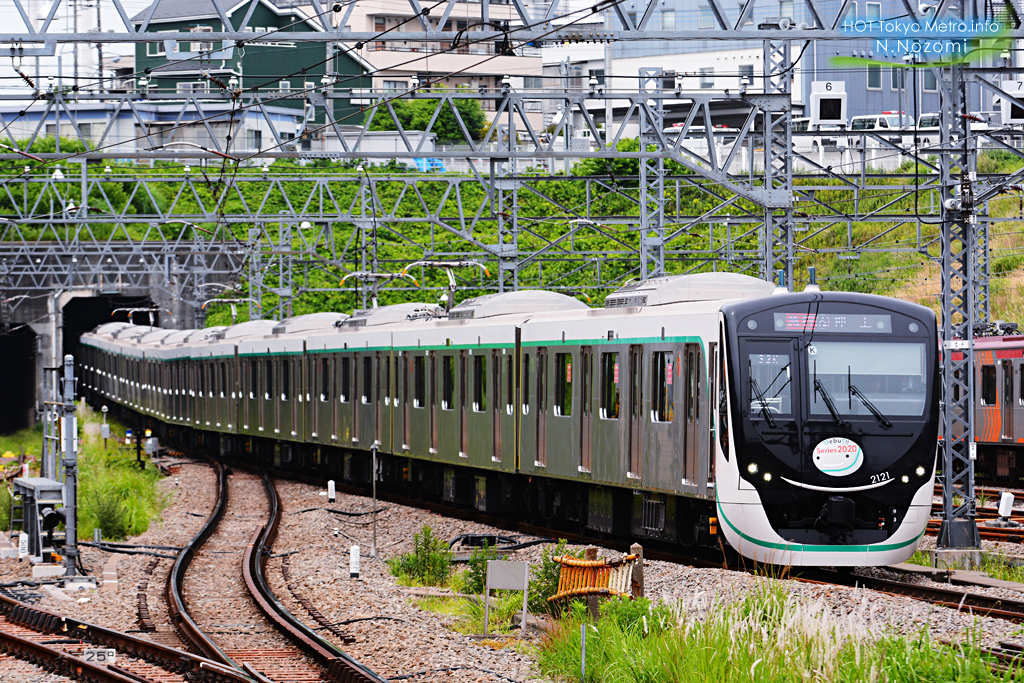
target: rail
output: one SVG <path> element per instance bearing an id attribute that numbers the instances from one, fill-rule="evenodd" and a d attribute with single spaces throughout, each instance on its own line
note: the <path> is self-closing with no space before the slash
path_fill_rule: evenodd
<path id="1" fill-rule="evenodd" d="M 190 643 L 205 656 L 224 665 L 240 670 L 239 666 L 201 630 L 189 614 L 184 602 L 182 592 L 185 574 L 198 550 L 214 531 L 224 514 L 227 504 L 228 493 L 226 469 L 219 463 L 213 462 L 217 475 L 217 503 L 204 525 L 196 535 L 185 547 L 177 557 L 168 579 L 167 594 L 168 609 L 172 621 L 185 640 Z"/>
<path id="2" fill-rule="evenodd" d="M 264 469 L 261 473 L 270 508 L 268 523 L 257 528 L 246 547 L 243 563 L 244 578 L 249 591 L 262 612 L 277 628 L 294 641 L 326 670 L 328 680 L 340 683 L 386 683 L 387 679 L 380 676 L 338 648 L 297 619 L 278 599 L 267 582 L 264 575 L 267 554 L 276 534 L 281 515 L 281 504 L 275 486 Z"/>
<path id="3" fill-rule="evenodd" d="M 63 636 L 116 649 L 119 653 L 147 661 L 192 680 L 251 683 L 250 679 L 216 661 L 141 638 L 56 613 L 21 602 L 7 595 L 0 594 L 0 611 L 10 623 L 42 633 Z M 14 656 L 38 662 L 55 672 L 96 681 L 139 681 L 121 674 L 108 677 L 106 668 L 78 659 L 64 651 L 20 637 L 0 629 L 0 648 Z M 72 665 L 79 670 L 67 668 Z"/>

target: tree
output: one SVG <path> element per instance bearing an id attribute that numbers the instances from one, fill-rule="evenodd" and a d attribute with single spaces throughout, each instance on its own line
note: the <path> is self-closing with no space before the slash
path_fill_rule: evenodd
<path id="1" fill-rule="evenodd" d="M 438 99 L 412 99 L 398 98 L 389 102 L 404 130 L 426 131 L 439 104 Z M 487 119 L 478 99 L 451 99 L 466 129 L 474 141 L 479 141 L 486 130 Z M 451 107 L 446 103 L 440 103 L 441 109 L 430 131 L 436 134 L 439 142 L 467 142 Z M 379 106 L 370 124 L 370 130 L 381 131 L 390 131 L 397 130 L 395 123 L 385 106 Z M 440 88 L 435 92 L 444 92 Z"/>

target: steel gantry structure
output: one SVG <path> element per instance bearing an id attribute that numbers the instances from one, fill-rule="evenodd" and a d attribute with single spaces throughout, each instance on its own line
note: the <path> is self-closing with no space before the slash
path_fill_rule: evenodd
<path id="1" fill-rule="evenodd" d="M 720 0 L 708 0 L 715 26 L 698 30 L 652 31 L 653 1 L 631 13 L 615 0 L 604 0 L 583 10 L 561 11 L 557 0 L 536 9 L 522 0 L 509 0 L 520 21 L 498 29 L 487 22 L 487 2 L 481 8 L 485 26 L 471 35 L 474 42 L 502 41 L 505 51 L 536 44 L 644 40 L 758 41 L 763 47 L 761 83 L 731 92 L 691 91 L 683 79 L 657 68 L 641 69 L 628 89 L 592 82 L 586 88 L 515 92 L 508 83 L 474 92 L 442 89 L 429 79 L 402 93 L 355 90 L 338 78 L 275 94 L 226 85 L 200 99 L 150 91 L 143 75 L 125 92 L 113 92 L 101 82 L 74 92 L 60 87 L 0 97 L 27 102 L 24 109 L 65 116 L 78 137 L 76 102 L 103 101 L 133 117 L 140 134 L 130 141 L 108 139 L 113 123 L 82 151 L 37 153 L 32 148 L 47 115 L 26 140 L 17 140 L 6 126 L 0 199 L 8 206 L 0 242 L 0 287 L 6 292 L 158 288 L 196 311 L 207 284 L 247 285 L 253 318 L 273 307 L 286 316 L 295 297 L 327 287 L 310 273 L 334 276 L 397 271 L 423 260 L 497 264 L 494 281 L 475 268 L 463 288 L 504 290 L 533 285 L 562 290 L 609 289 L 631 279 L 710 269 L 744 270 L 769 278 L 778 270 L 792 288 L 795 261 L 804 250 L 848 259 L 876 251 L 900 252 L 932 261 L 940 267 L 943 353 L 943 421 L 944 545 L 976 546 L 973 491 L 972 344 L 975 323 L 988 321 L 988 201 L 1024 178 L 1024 174 L 978 176 L 977 149 L 983 145 L 1024 155 L 1005 140 L 1012 130 L 970 131 L 968 92 L 976 85 L 1024 108 L 996 79 L 996 70 L 953 65 L 933 68 L 943 99 L 938 145 L 900 144 L 875 133 L 855 134 L 849 161 L 842 150 L 837 161 L 800 153 L 792 124 L 793 49 L 813 41 L 862 39 L 839 30 L 850 1 L 803 0 L 814 27 L 750 21 L 755 0 L 728 12 Z M 58 43 L 154 43 L 149 25 L 162 0 L 132 23 L 120 0 L 112 0 L 123 24 L 111 33 L 58 33 L 51 28 L 65 0 L 55 0 L 37 31 L 20 0 L 12 0 L 25 25 L 0 34 L 0 50 L 16 59 L 55 54 Z M 380 33 L 349 30 L 348 21 L 358 0 L 337 4 L 308 0 L 320 31 L 288 34 L 289 41 L 324 43 L 343 53 L 360 49 Z M 454 149 L 425 151 L 423 138 L 404 130 L 390 102 L 400 97 L 434 102 L 427 134 L 445 109 L 453 110 L 463 138 Z M 335 132 L 341 150 L 328 153 L 302 152 L 272 123 L 266 107 L 297 99 L 304 112 L 302 130 Z M 459 0 L 444 0 L 430 7 L 408 0 L 415 21 L 401 38 L 454 46 L 461 33 L 444 29 Z M 264 116 L 274 140 L 264 149 L 245 151 L 215 124 L 245 111 Z M 249 0 L 246 18 L 236 27 L 221 0 L 209 0 L 225 30 L 202 35 L 223 50 L 275 39 L 243 29 L 259 0 Z M 137 111 L 140 101 L 181 107 L 173 129 L 194 137 L 186 150 L 168 145 Z M 438 175 L 396 174 L 372 166 L 375 160 L 427 157 L 463 162 L 463 173 Z M 351 122 L 369 126 L 376 117 L 389 118 L 405 149 L 378 153 L 340 127 Z M 495 113 L 481 140 L 465 127 L 454 104 L 461 97 L 489 101 Z M 549 138 L 530 125 L 526 102 L 556 101 L 565 115 Z M 557 147 L 572 118 L 605 144 L 584 151 Z M 941 1 L 932 15 L 984 20 L 990 5 Z M 872 173 L 868 147 L 911 164 L 913 172 Z M 338 121 L 331 104 L 338 99 L 362 101 L 366 121 Z M 268 166 L 274 160 L 309 162 L 320 158 L 367 163 L 367 168 Z M 730 145 L 714 132 L 725 110 L 742 124 Z M 575 25 L 602 11 L 615 14 L 617 24 L 596 32 Z M 568 160 L 591 162 L 586 176 L 558 175 L 552 170 Z M 152 161 L 198 163 L 195 174 L 145 165 Z M 193 33 L 160 32 L 168 55 Z M 668 107 L 685 114 L 683 126 L 667 133 L 663 118 Z M 854 224 L 885 226 L 870 239 L 854 239 Z M 625 177 L 611 173 L 611 161 L 635 162 L 637 170 Z M 902 0 L 909 21 L 923 20 L 922 5 Z M 914 235 L 891 245 L 881 238 L 912 226 Z M 80 166 L 77 178 L 53 171 L 56 164 Z M 622 112 L 600 129 L 595 118 L 604 111 Z M 569 201 L 555 188 L 571 186 L 584 201 Z M 636 150 L 620 151 L 618 142 L 639 137 Z M 201 59 L 203 53 L 178 52 L 178 60 Z M 1001 37 L 1024 38 L 1016 25 Z M 883 198 L 881 205 L 863 206 L 867 198 Z"/>

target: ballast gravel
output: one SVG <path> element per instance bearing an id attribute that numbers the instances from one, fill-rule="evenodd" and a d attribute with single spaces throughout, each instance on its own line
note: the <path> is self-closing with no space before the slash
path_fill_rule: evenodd
<path id="1" fill-rule="evenodd" d="M 539 680 L 531 649 L 544 637 L 532 629 L 524 640 L 502 647 L 499 641 L 480 642 L 446 627 L 448 616 L 418 609 L 413 590 L 397 585 L 384 560 L 412 550 L 413 536 L 427 524 L 446 541 L 461 533 L 518 535 L 480 523 L 444 517 L 427 511 L 384 502 L 377 516 L 377 557 L 369 557 L 373 538 L 372 515 L 353 517 L 335 514 L 321 508 L 358 513 L 373 509 L 369 497 L 338 493 L 335 503 L 328 503 L 324 488 L 286 480 L 276 480 L 284 511 L 266 573 L 273 590 L 293 614 L 311 626 L 319 627 L 296 597 L 314 606 L 331 624 L 360 618 L 365 620 L 338 626 L 356 641 L 347 645 L 321 628 L 338 646 L 370 668 L 389 678 L 413 674 L 411 681 L 452 681 L 456 683 Z M 934 638 L 956 640 L 979 634 L 983 645 L 1011 642 L 1024 645 L 1019 625 L 868 590 L 785 580 L 780 585 L 799 599 L 823 603 L 838 616 L 857 615 L 874 633 L 890 629 L 909 635 L 927 627 Z M 741 572 L 647 560 L 644 565 L 647 595 L 656 600 L 681 601 L 687 611 L 697 617 L 710 605 L 741 599 L 765 580 Z M 87 591 L 70 595 L 54 590 L 27 589 L 22 594 L 42 607 L 122 630 L 137 630 L 137 588 L 152 557 L 121 555 L 118 566 L 119 589 L 115 592 Z M 210 467 L 198 464 L 180 464 L 176 473 L 158 484 L 170 501 L 162 517 L 147 532 L 126 542 L 181 546 L 196 533 L 208 515 L 214 499 L 214 475 Z M 142 634 L 170 645 L 173 638 L 162 595 L 172 560 L 160 560 L 147 586 L 148 603 L 158 634 Z M 43 672 L 29 672 L 21 663 L 0 658 L 0 680 L 63 681 Z M 32 574 L 26 562 L 0 560 L 0 581 L 12 581 Z M 1007 588 L 973 586 L 961 590 L 1024 601 L 1024 593 Z M 96 575 L 111 554 L 84 547 L 83 562 Z M 543 545 L 513 552 L 508 559 L 539 563 Z M 357 543 L 361 549 L 360 578 L 349 578 L 349 548 Z M 876 576 L 906 580 L 905 575 L 882 567 L 860 570 Z M 285 552 L 295 595 L 287 587 L 281 568 Z M 1018 554 L 1022 549 L 1000 544 L 1005 554 Z M 621 553 L 599 549 L 600 556 L 617 557 Z M 931 578 L 919 576 L 914 581 L 929 583 Z"/>

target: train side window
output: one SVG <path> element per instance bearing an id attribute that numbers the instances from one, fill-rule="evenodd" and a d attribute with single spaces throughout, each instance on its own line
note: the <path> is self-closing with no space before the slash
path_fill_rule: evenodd
<path id="1" fill-rule="evenodd" d="M 530 355 L 524 352 L 522 359 L 522 388 L 521 393 L 523 405 L 522 411 L 524 415 L 529 414 L 530 402 Z"/>
<path id="2" fill-rule="evenodd" d="M 442 402 L 441 406 L 443 410 L 452 410 L 454 407 L 454 378 L 455 380 L 454 360 L 454 356 L 442 356 Z"/>
<path id="3" fill-rule="evenodd" d="M 198 396 L 201 398 L 205 396 L 204 390 L 205 388 L 205 368 L 200 361 L 198 368 Z"/>
<path id="4" fill-rule="evenodd" d="M 547 368 L 546 364 L 547 354 L 545 348 L 539 348 L 537 354 L 537 399 L 536 404 L 539 415 L 546 412 L 546 372 Z"/>
<path id="5" fill-rule="evenodd" d="M 413 364 L 414 384 L 414 407 L 421 408 L 425 407 L 426 401 L 426 388 L 425 357 L 419 356 L 414 358 Z"/>
<path id="6" fill-rule="evenodd" d="M 601 353 L 601 396 L 600 417 L 604 419 L 619 419 L 620 409 L 619 360 L 619 353 Z"/>
<path id="7" fill-rule="evenodd" d="M 1020 374 L 1018 403 L 1024 406 L 1024 366 L 1018 366 L 1018 373 Z"/>
<path id="8" fill-rule="evenodd" d="M 718 348 L 720 359 L 718 382 L 719 386 L 718 397 L 718 416 L 717 429 L 720 447 L 727 462 L 730 456 L 729 445 L 728 403 L 727 396 L 727 366 L 725 357 L 724 335 L 720 337 Z"/>
<path id="9" fill-rule="evenodd" d="M 348 403 L 351 395 L 352 381 L 352 359 L 349 357 L 341 357 L 341 384 L 339 397 L 341 403 Z"/>
<path id="10" fill-rule="evenodd" d="M 513 414 L 515 398 L 514 393 L 514 362 L 513 355 L 507 355 L 506 374 L 506 384 L 507 388 L 506 407 L 508 414 Z"/>
<path id="11" fill-rule="evenodd" d="M 274 372 L 273 363 L 270 359 L 266 360 L 264 365 L 265 381 L 265 399 L 270 400 L 274 398 L 273 380 Z"/>
<path id="12" fill-rule="evenodd" d="M 652 403 L 651 418 L 653 422 L 672 422 L 674 418 L 673 357 L 672 352 L 654 352 L 652 359 Z"/>
<path id="13" fill-rule="evenodd" d="M 290 359 L 285 358 L 281 360 L 282 377 L 281 398 L 282 401 L 286 401 L 290 400 L 291 388 L 291 367 L 292 363 Z"/>
<path id="14" fill-rule="evenodd" d="M 433 407 L 437 405 L 437 359 L 436 352 L 430 352 L 430 364 L 429 368 L 430 384 L 430 406 Z"/>
<path id="15" fill-rule="evenodd" d="M 487 378 L 486 357 L 482 355 L 477 355 L 473 357 L 473 408 L 474 412 L 482 412 L 486 411 L 487 388 L 486 383 Z"/>
<path id="16" fill-rule="evenodd" d="M 227 380 L 227 366 L 226 362 L 220 362 L 220 398 L 226 398 L 227 388 L 228 383 Z"/>
<path id="17" fill-rule="evenodd" d="M 699 377 L 697 364 L 698 360 L 698 354 L 692 350 L 687 352 L 686 357 L 686 367 L 687 421 L 692 424 L 699 421 Z"/>
<path id="18" fill-rule="evenodd" d="M 320 361 L 321 378 L 320 395 L 320 401 L 325 402 L 329 401 L 332 395 L 331 388 L 331 382 L 332 376 L 330 370 L 330 363 L 329 359 L 325 358 Z"/>
<path id="19" fill-rule="evenodd" d="M 572 354 L 571 353 L 555 354 L 555 376 L 554 380 L 555 394 L 555 414 L 561 416 L 571 416 L 573 405 L 573 392 L 572 379 L 573 369 Z"/>
<path id="20" fill-rule="evenodd" d="M 258 364 L 256 360 L 250 360 L 249 363 L 250 376 L 249 381 L 249 399 L 255 399 L 257 394 L 259 384 L 258 375 Z"/>
<path id="21" fill-rule="evenodd" d="M 983 365 L 981 373 L 981 401 L 982 405 L 994 406 L 997 402 L 996 367 L 993 365 Z"/>
<path id="22" fill-rule="evenodd" d="M 373 385 L 372 360 L 371 356 L 367 355 L 362 358 L 362 366 L 361 370 L 362 378 L 362 403 L 367 404 L 371 403 Z"/>

